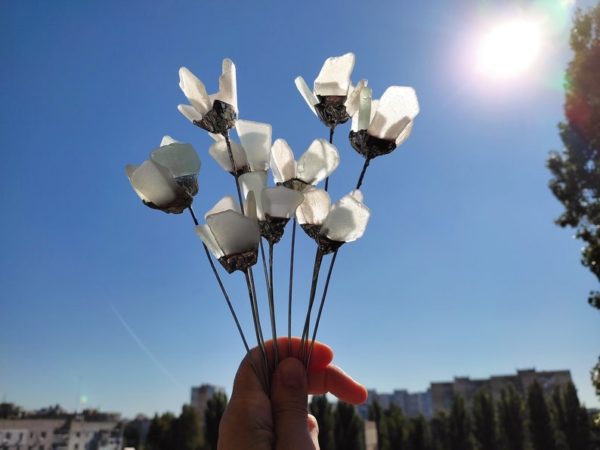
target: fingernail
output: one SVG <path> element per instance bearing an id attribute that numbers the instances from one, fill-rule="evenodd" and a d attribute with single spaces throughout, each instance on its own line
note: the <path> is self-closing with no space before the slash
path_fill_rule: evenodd
<path id="1" fill-rule="evenodd" d="M 294 358 L 287 358 L 281 362 L 279 366 L 282 382 L 287 388 L 300 389 L 304 387 L 306 374 L 304 367 L 298 359 Z"/>

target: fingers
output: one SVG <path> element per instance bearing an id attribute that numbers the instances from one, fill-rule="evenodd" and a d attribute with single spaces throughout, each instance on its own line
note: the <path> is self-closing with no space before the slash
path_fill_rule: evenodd
<path id="1" fill-rule="evenodd" d="M 319 429 L 317 420 L 314 415 L 309 414 L 307 418 L 307 424 L 309 433 L 311 438 L 313 442 L 313 445 L 316 450 L 319 450 L 320 448 L 318 440 Z"/>
<path id="2" fill-rule="evenodd" d="M 280 450 L 302 450 L 315 449 L 314 440 L 307 421 L 308 409 L 307 405 L 308 385 L 305 368 L 299 360 L 292 356 L 282 360 L 275 371 L 272 381 L 271 396 L 272 410 L 275 430 L 276 442 L 275 449 Z"/>
<path id="3" fill-rule="evenodd" d="M 308 390 L 310 394 L 324 394 L 330 392 L 339 399 L 347 403 L 356 404 L 360 404 L 366 401 L 368 396 L 366 388 L 357 382 L 337 366 L 330 364 L 324 370 L 315 371 L 310 373 Z"/>

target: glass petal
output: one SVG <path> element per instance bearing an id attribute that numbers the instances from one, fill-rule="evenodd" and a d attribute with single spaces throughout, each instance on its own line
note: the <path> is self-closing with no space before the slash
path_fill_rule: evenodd
<path id="1" fill-rule="evenodd" d="M 182 115 L 183 115 L 189 120 L 193 123 L 195 121 L 199 121 L 202 119 L 202 115 L 192 106 L 190 105 L 180 104 L 179 106 L 178 104 L 178 109 Z"/>
<path id="2" fill-rule="evenodd" d="M 131 184 L 142 200 L 152 203 L 159 207 L 166 207 L 176 199 L 176 185 L 169 171 L 151 161 L 146 161 L 132 172 L 130 178 Z"/>
<path id="3" fill-rule="evenodd" d="M 236 212 L 241 213 L 239 206 L 231 195 L 227 195 L 218 201 L 205 215 L 205 220 L 209 216 L 215 214 L 228 210 L 232 210 Z"/>
<path id="4" fill-rule="evenodd" d="M 353 116 L 358 110 L 360 105 L 360 94 L 362 89 L 367 86 L 367 80 L 362 79 L 364 80 L 360 80 L 354 88 L 350 87 L 347 100 L 346 99 L 345 105 L 346 111 L 349 116 Z"/>
<path id="5" fill-rule="evenodd" d="M 213 158 L 222 168 L 228 172 L 233 172 L 233 169 L 226 141 L 224 140 L 220 140 L 212 144 L 209 149 L 209 153 Z M 246 154 L 241 145 L 233 141 L 230 141 L 233 158 L 237 169 L 241 168 L 248 165 Z"/>
<path id="6" fill-rule="evenodd" d="M 317 114 L 315 107 L 319 102 L 319 101 L 313 92 L 308 86 L 303 78 L 299 76 L 295 80 L 295 84 L 300 93 L 308 105 L 315 115 Z"/>
<path id="7" fill-rule="evenodd" d="M 379 105 L 379 101 L 380 100 L 376 99 L 371 101 L 370 119 L 372 123 L 372 121 L 376 113 L 377 109 Z M 359 130 L 359 114 L 355 114 L 352 118 L 352 123 L 351 127 L 352 131 L 356 131 L 355 132 Z"/>
<path id="8" fill-rule="evenodd" d="M 268 170 L 272 139 L 272 128 L 270 124 L 244 120 L 238 120 L 236 123 L 236 130 L 240 140 L 241 144 L 245 151 L 248 162 L 252 171 L 262 170 Z"/>
<path id="9" fill-rule="evenodd" d="M 248 251 L 254 251 L 258 249 L 260 234 L 258 223 L 254 220 L 233 211 L 229 210 L 207 217 L 207 223 L 211 230 L 218 245 L 226 256 L 240 253 Z"/>
<path id="10" fill-rule="evenodd" d="M 332 240 L 340 242 L 348 242 L 353 241 L 359 238 L 364 234 L 370 215 L 369 209 L 360 201 L 356 199 L 357 193 L 352 193 L 339 200 L 331 209 L 321 228 L 321 234 Z"/>
<path id="11" fill-rule="evenodd" d="M 339 155 L 335 146 L 323 139 L 317 139 L 312 142 L 308 149 L 300 158 L 297 165 L 297 177 L 308 184 L 316 184 L 328 177 L 337 167 L 339 163 Z"/>
<path id="12" fill-rule="evenodd" d="M 233 106 L 236 112 L 238 112 L 237 97 L 236 67 L 230 59 L 224 59 L 222 65 L 222 74 L 219 79 L 219 91 L 213 98 L 224 102 Z"/>
<path id="13" fill-rule="evenodd" d="M 256 202 L 256 198 L 254 194 L 254 191 L 249 191 L 247 196 L 246 197 L 244 211 L 246 216 L 252 219 L 256 220 L 258 219 L 257 212 Z"/>
<path id="14" fill-rule="evenodd" d="M 329 213 L 331 202 L 330 198 L 327 192 L 321 189 L 311 187 L 303 193 L 304 197 L 303 201 L 296 211 L 296 216 L 299 224 L 321 225 Z"/>
<path id="15" fill-rule="evenodd" d="M 390 86 L 384 93 L 380 100 L 379 106 L 375 115 L 368 129 L 368 133 L 373 136 L 383 139 L 395 141 L 408 123 L 415 118 L 419 111 L 418 101 L 414 89 L 409 87 Z"/>
<path id="16" fill-rule="evenodd" d="M 292 218 L 299 205 L 303 202 L 303 194 L 291 189 L 281 186 L 263 189 L 262 194 L 262 204 L 264 213 L 276 218 Z"/>
<path id="17" fill-rule="evenodd" d="M 163 146 L 158 149 L 153 151 L 150 156 L 152 161 L 168 169 L 174 178 L 191 175 L 198 175 L 200 168 L 200 160 L 194 148 L 190 144 L 174 143 L 169 145 Z"/>
<path id="18" fill-rule="evenodd" d="M 400 133 L 396 139 L 396 146 L 399 146 L 405 142 L 411 134 L 413 126 L 413 122 L 411 120 Z"/>
<path id="19" fill-rule="evenodd" d="M 208 225 L 199 225 L 194 228 L 197 234 L 204 243 L 214 257 L 218 259 L 224 256 L 223 252 L 220 248 L 213 234 Z"/>
<path id="20" fill-rule="evenodd" d="M 371 116 L 372 96 L 372 89 L 366 87 L 361 90 L 359 97 L 359 109 L 358 130 L 363 130 L 367 129 L 370 123 Z"/>
<path id="21" fill-rule="evenodd" d="M 259 220 L 263 220 L 264 216 L 262 204 L 262 199 L 261 192 L 266 187 L 267 179 L 267 171 L 258 171 L 256 172 L 250 172 L 243 174 L 239 177 L 239 182 L 243 193 L 243 197 L 247 198 L 249 192 L 253 191 L 255 196 L 257 216 Z"/>
<path id="22" fill-rule="evenodd" d="M 273 176 L 276 183 L 282 183 L 296 177 L 296 163 L 293 152 L 287 142 L 283 139 L 277 139 L 272 146 L 271 153 L 270 166 L 273 173 Z"/>
<path id="23" fill-rule="evenodd" d="M 316 95 L 323 96 L 343 96 L 347 95 L 350 84 L 350 78 L 355 62 L 355 55 L 352 53 L 348 53 L 338 57 L 331 57 L 326 60 L 319 74 L 314 83 L 314 91 Z"/>
<path id="24" fill-rule="evenodd" d="M 180 78 L 179 85 L 184 94 L 188 99 L 193 107 L 202 115 L 206 114 L 212 107 L 212 104 L 209 99 L 205 86 L 190 70 L 185 67 L 181 67 L 179 70 L 179 76 Z"/>
<path id="25" fill-rule="evenodd" d="M 168 135 L 164 135 L 162 139 L 160 145 L 160 147 L 172 144 L 173 143 L 180 143 L 180 142 L 175 140 L 175 139 Z"/>

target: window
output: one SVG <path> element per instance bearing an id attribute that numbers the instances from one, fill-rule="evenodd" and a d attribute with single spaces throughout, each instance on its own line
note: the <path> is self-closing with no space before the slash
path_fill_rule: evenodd
<path id="1" fill-rule="evenodd" d="M 44 431 L 41 432 L 41 437 L 44 438 L 46 437 L 46 432 Z"/>

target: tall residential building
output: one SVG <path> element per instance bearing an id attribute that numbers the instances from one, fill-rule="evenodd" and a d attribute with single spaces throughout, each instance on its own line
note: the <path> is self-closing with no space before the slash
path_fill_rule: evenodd
<path id="1" fill-rule="evenodd" d="M 190 406 L 192 406 L 196 413 L 199 419 L 201 430 L 204 430 L 205 420 L 205 413 L 208 401 L 218 392 L 225 393 L 224 388 L 208 384 L 203 384 L 199 386 L 191 388 L 191 397 Z"/>

